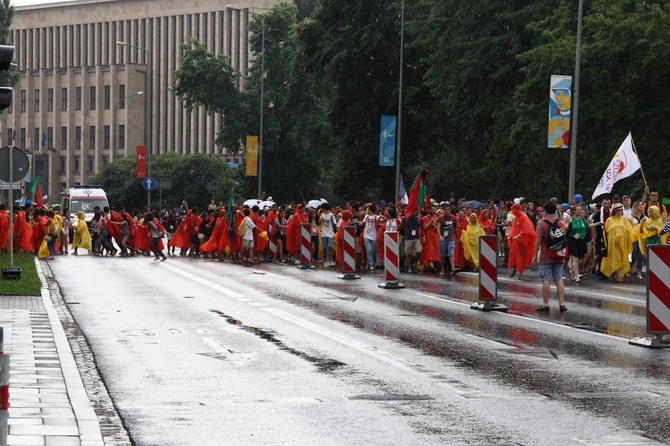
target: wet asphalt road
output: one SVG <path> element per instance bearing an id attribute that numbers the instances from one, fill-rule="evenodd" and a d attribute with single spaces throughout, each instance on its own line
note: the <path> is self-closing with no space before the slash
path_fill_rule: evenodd
<path id="1" fill-rule="evenodd" d="M 535 270 L 528 271 L 524 280 L 508 279 L 508 269 L 499 269 L 498 296 L 510 313 L 472 311 L 470 305 L 478 300 L 478 277 L 474 272 L 445 277 L 437 275 L 402 275 L 403 290 L 382 290 L 383 271 L 360 273 L 361 280 L 342 280 L 334 270 L 301 270 L 293 266 L 263 263 L 252 267 L 172 256 L 166 263 L 153 263 L 147 258 L 66 257 L 49 262 L 64 300 L 91 345 L 101 376 L 136 445 L 300 444 L 453 445 L 469 444 L 568 445 L 670 444 L 669 351 L 630 346 L 627 340 L 646 333 L 645 286 L 636 280 L 619 285 L 590 278 L 577 285 L 566 280 L 567 313 L 560 313 L 555 297 L 549 314 L 536 314 L 541 289 Z"/>

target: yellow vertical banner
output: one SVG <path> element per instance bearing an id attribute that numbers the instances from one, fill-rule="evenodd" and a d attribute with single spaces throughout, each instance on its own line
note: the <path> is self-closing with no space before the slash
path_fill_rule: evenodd
<path id="1" fill-rule="evenodd" d="M 257 176 L 258 168 L 257 169 L 258 153 L 258 136 L 247 136 L 246 141 L 246 176 Z"/>

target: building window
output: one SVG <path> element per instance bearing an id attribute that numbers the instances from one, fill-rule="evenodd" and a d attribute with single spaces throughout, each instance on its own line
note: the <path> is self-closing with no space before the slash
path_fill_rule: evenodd
<path id="1" fill-rule="evenodd" d="M 94 170 L 94 158 L 93 156 L 89 156 L 88 159 L 88 172 L 93 172 Z"/>
<path id="2" fill-rule="evenodd" d="M 82 88 L 80 87 L 76 87 L 75 94 L 75 110 L 81 110 L 82 105 Z"/>
<path id="3" fill-rule="evenodd" d="M 35 128 L 34 129 L 34 142 L 33 142 L 35 150 L 38 151 L 41 144 L 40 131 L 38 127 L 37 127 Z"/>
<path id="4" fill-rule="evenodd" d="M 104 86 L 104 109 L 109 110 L 111 107 L 111 89 L 109 85 L 105 85 L 107 86 Z"/>
<path id="5" fill-rule="evenodd" d="M 107 166 L 109 163 L 109 157 L 107 156 L 103 156 L 102 159 L 103 166 Z"/>
<path id="6" fill-rule="evenodd" d="M 126 90 L 125 85 L 119 85 L 119 104 L 118 108 L 121 109 L 125 109 L 125 104 Z"/>
<path id="7" fill-rule="evenodd" d="M 13 145 L 13 130 L 12 128 L 8 128 L 8 133 L 7 131 L 8 139 L 8 145 Z"/>
<path id="8" fill-rule="evenodd" d="M 25 128 L 21 128 L 20 131 L 20 143 L 21 143 L 20 147 L 25 149 L 26 147 L 26 130 Z"/>
<path id="9" fill-rule="evenodd" d="M 90 134 L 90 139 L 89 148 L 91 149 L 95 149 L 95 144 L 96 140 L 95 135 L 96 127 L 94 126 L 90 126 L 89 130 Z"/>
<path id="10" fill-rule="evenodd" d="M 75 149 L 80 150 L 81 148 L 82 130 L 81 126 L 76 126 L 75 129 Z"/>
<path id="11" fill-rule="evenodd" d="M 53 143 L 54 131 L 53 127 L 48 127 L 47 130 L 47 149 L 52 150 L 53 148 Z"/>
<path id="12" fill-rule="evenodd" d="M 67 127 L 61 127 L 61 149 L 63 150 L 67 148 Z"/>
<path id="13" fill-rule="evenodd" d="M 25 113 L 26 111 L 26 90 L 21 90 L 20 95 L 20 111 L 21 113 Z"/>
<path id="14" fill-rule="evenodd" d="M 105 125 L 104 128 L 104 136 L 103 149 L 109 149 L 110 147 L 110 126 Z"/>
<path id="15" fill-rule="evenodd" d="M 52 112 L 53 110 L 53 99 L 54 101 L 53 94 L 53 89 L 49 88 L 51 89 L 48 89 L 47 102 L 48 102 L 47 106 L 47 110 L 48 112 Z"/>
<path id="16" fill-rule="evenodd" d="M 35 89 L 35 105 L 34 103 L 35 112 L 39 112 L 40 110 L 40 91 L 39 89 Z"/>
<path id="17" fill-rule="evenodd" d="M 89 109 L 91 110 L 95 110 L 96 108 L 96 88 L 95 86 L 91 86 L 90 89 L 90 105 Z"/>
<path id="18" fill-rule="evenodd" d="M 120 149 L 124 149 L 126 144 L 125 139 L 125 125 L 119 125 L 119 143 L 118 148 Z"/>
<path id="19" fill-rule="evenodd" d="M 66 158 L 65 156 L 61 156 L 60 159 L 60 170 L 61 172 L 65 172 L 66 168 Z"/>
<path id="20" fill-rule="evenodd" d="M 61 94 L 62 96 L 61 101 L 62 99 L 61 107 L 61 111 L 67 111 L 67 88 L 62 88 Z"/>
<path id="21" fill-rule="evenodd" d="M 80 157 L 76 156 L 74 158 L 74 172 L 79 172 L 80 170 Z"/>

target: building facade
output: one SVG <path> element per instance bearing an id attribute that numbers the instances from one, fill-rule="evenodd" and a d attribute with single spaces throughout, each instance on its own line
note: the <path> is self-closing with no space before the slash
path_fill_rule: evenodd
<path id="1" fill-rule="evenodd" d="M 232 66 L 244 74 L 250 64 L 248 25 L 251 15 L 243 11 L 226 9 L 226 5 L 263 14 L 280 0 L 200 0 L 194 3 L 175 0 L 75 0 L 61 3 L 16 7 L 11 32 L 11 42 L 15 47 L 14 61 L 21 72 L 20 82 L 14 87 L 13 105 L 3 113 L 1 126 L 2 142 L 24 148 L 33 158 L 33 171 L 40 177 L 43 193 L 56 194 L 74 184 L 85 184 L 108 163 L 119 157 L 135 156 L 135 146 L 146 145 L 152 154 L 175 152 L 179 154 L 200 154 L 221 157 L 232 163 L 244 161 L 243 154 L 223 153 L 213 144 L 221 117 L 207 115 L 199 107 L 189 113 L 171 91 L 175 73 L 181 62 L 180 45 L 193 37 L 206 44 L 208 50 L 228 56 Z"/>

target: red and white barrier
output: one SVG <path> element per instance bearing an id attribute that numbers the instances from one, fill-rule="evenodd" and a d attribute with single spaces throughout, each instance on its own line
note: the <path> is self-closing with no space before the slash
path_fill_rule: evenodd
<path id="1" fill-rule="evenodd" d="M 315 267 L 311 262 L 311 224 L 301 224 L 301 236 L 300 261 L 301 265 L 297 268 L 302 269 L 315 269 Z"/>
<path id="2" fill-rule="evenodd" d="M 7 445 L 8 427 L 9 394 L 10 360 L 9 355 L 0 354 L 0 445 L 4 446 Z"/>
<path id="3" fill-rule="evenodd" d="M 343 234 L 342 240 L 343 244 L 342 249 L 342 275 L 337 277 L 341 279 L 358 279 L 362 278 L 355 273 L 355 227 L 344 226 L 339 229 Z"/>
<path id="4" fill-rule="evenodd" d="M 479 302 L 471 306 L 471 308 L 483 311 L 508 311 L 508 308 L 504 305 L 497 303 L 497 236 L 481 236 L 479 240 Z"/>
<path id="5" fill-rule="evenodd" d="M 670 334 L 670 245 L 652 245 L 647 247 L 648 254 L 647 259 L 648 263 L 647 268 L 647 333 L 656 337 L 638 337 L 631 340 L 629 344 L 652 348 L 670 348 L 670 339 L 663 337 Z"/>
<path id="6" fill-rule="evenodd" d="M 399 281 L 399 233 L 395 231 L 388 231 L 384 233 L 384 255 L 385 277 L 385 281 L 377 285 L 381 288 L 392 289 L 401 289 L 406 287 Z"/>

